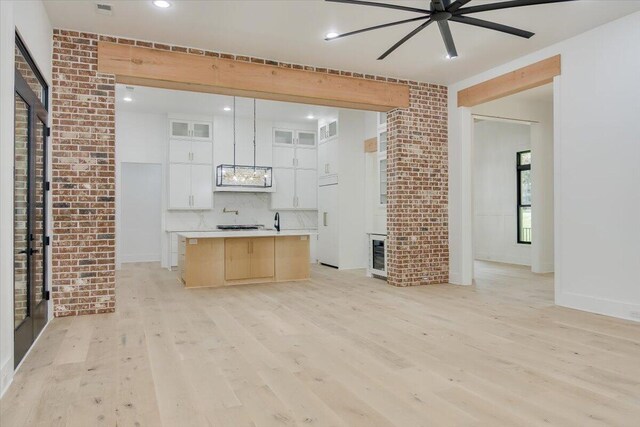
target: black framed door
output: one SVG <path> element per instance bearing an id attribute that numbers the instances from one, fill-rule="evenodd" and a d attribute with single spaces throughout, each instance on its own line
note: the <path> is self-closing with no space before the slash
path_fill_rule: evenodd
<path id="1" fill-rule="evenodd" d="M 47 236 L 47 173 L 48 117 L 46 106 L 48 88 L 19 38 L 16 34 L 16 57 L 14 107 L 14 328 L 14 361 L 17 366 L 47 323 L 47 266 L 46 247 L 49 242 Z"/>

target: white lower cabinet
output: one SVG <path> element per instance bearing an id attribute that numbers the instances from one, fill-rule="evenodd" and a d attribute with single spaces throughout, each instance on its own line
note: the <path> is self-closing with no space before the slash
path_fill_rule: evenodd
<path id="1" fill-rule="evenodd" d="M 203 210 L 212 208 L 213 190 L 213 175 L 212 166 L 208 165 L 200 165 L 180 164 L 176 163 L 169 166 L 169 209 L 194 209 Z"/>

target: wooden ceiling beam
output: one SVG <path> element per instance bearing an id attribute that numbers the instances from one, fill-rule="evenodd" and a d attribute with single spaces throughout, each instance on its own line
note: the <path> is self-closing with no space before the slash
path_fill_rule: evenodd
<path id="1" fill-rule="evenodd" d="M 458 92 L 458 107 L 471 107 L 520 92 L 547 84 L 552 82 L 554 77 L 561 74 L 561 55 L 556 56 L 543 60 L 465 89 Z"/>
<path id="2" fill-rule="evenodd" d="M 269 65 L 168 51 L 103 42 L 98 43 L 98 72 L 116 75 L 116 81 L 120 83 L 248 97 L 337 107 L 352 108 L 383 112 L 398 108 L 407 108 L 409 104 L 409 85 L 302 70 L 277 67 Z"/>

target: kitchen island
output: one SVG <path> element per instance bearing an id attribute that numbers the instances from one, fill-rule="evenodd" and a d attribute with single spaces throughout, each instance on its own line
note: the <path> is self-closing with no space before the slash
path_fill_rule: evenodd
<path id="1" fill-rule="evenodd" d="M 245 231 L 219 231 L 185 232 L 178 234 L 179 253 L 178 258 L 178 268 L 179 278 L 186 288 L 205 287 L 217 287 L 244 284 L 290 281 L 308 279 L 310 274 L 310 236 L 317 234 L 311 231 L 285 230 L 279 232 L 275 230 L 247 230 Z"/>

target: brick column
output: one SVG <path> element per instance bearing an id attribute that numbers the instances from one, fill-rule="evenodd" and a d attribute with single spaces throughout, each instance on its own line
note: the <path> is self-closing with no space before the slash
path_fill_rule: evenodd
<path id="1" fill-rule="evenodd" d="M 53 40 L 52 131 L 52 190 L 53 204 L 52 293 L 55 316 L 63 316 L 111 312 L 115 310 L 115 77 L 97 73 L 97 35 L 55 29 Z"/>
<path id="2" fill-rule="evenodd" d="M 448 237 L 448 146 L 447 87 L 423 83 L 410 82 L 410 107 L 406 109 L 397 109 L 388 114 L 388 145 L 387 149 L 388 167 L 387 239 L 388 257 L 388 283 L 395 286 L 409 286 L 425 284 L 447 283 L 449 268 Z"/>

